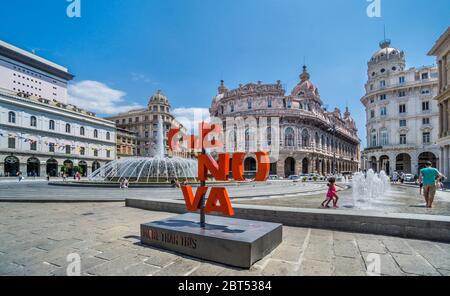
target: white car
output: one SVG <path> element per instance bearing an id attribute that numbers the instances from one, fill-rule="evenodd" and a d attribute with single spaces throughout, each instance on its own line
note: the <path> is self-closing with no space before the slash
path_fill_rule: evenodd
<path id="1" fill-rule="evenodd" d="M 404 177 L 404 181 L 407 182 L 415 182 L 415 175 L 411 174 L 405 174 Z"/>

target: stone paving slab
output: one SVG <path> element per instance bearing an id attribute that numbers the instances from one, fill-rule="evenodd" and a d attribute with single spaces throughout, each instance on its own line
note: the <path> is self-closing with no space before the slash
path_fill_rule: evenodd
<path id="1" fill-rule="evenodd" d="M 370 235 L 304 228 L 284 227 L 283 231 L 284 241 L 276 250 L 248 270 L 227 267 L 223 265 L 178 255 L 173 253 L 141 245 L 139 241 L 139 224 L 175 216 L 171 213 L 155 212 L 129 208 L 119 203 L 89 203 L 74 204 L 54 203 L 40 204 L 0 203 L 0 275 L 24 275 L 65 276 L 68 266 L 67 255 L 74 253 L 81 255 L 81 274 L 87 276 L 96 275 L 157 276 L 177 275 L 186 276 L 260 276 L 284 275 L 288 276 L 345 275 L 356 276 L 365 275 L 368 255 L 379 256 L 381 263 L 381 274 L 393 276 L 412 275 L 450 275 L 450 244 L 406 239 L 376 235 Z"/>

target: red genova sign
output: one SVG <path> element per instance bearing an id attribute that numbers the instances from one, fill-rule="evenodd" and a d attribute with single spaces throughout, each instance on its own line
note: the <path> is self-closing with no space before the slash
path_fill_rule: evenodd
<path id="1" fill-rule="evenodd" d="M 190 149 L 217 148 L 221 147 L 222 143 L 214 140 L 208 141 L 207 136 L 211 133 L 217 133 L 221 132 L 221 127 L 217 125 L 210 125 L 204 122 L 200 124 L 200 137 L 181 133 L 180 129 L 170 129 L 168 137 L 169 146 L 172 151 L 179 148 L 179 139 L 187 140 Z M 200 155 L 198 159 L 198 181 L 208 181 L 208 175 L 210 175 L 217 181 L 229 181 L 230 165 L 230 154 L 227 153 L 219 154 L 217 162 L 212 156 L 205 153 Z M 234 216 L 234 210 L 231 204 L 227 189 L 224 187 L 212 187 L 209 193 L 204 211 L 207 213 L 220 213 L 227 216 Z M 200 206 L 200 201 L 202 197 L 207 195 L 209 187 L 203 186 L 198 187 L 194 195 L 192 186 L 182 186 L 182 192 L 188 210 L 194 212 L 198 210 Z M 255 152 L 257 163 L 257 173 L 254 181 L 259 182 L 267 181 L 270 171 L 270 163 L 269 154 L 265 152 Z M 231 163 L 231 170 L 234 180 L 239 182 L 246 181 L 244 174 L 244 163 L 247 153 L 238 152 L 232 154 Z"/>

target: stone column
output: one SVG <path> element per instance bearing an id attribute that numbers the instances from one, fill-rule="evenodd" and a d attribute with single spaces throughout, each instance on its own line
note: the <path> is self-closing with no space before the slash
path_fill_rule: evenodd
<path id="1" fill-rule="evenodd" d="M 313 171 L 314 157 L 310 156 L 312 157 L 308 157 L 308 173 L 312 173 Z"/>
<path id="2" fill-rule="evenodd" d="M 444 115 L 443 113 L 444 120 L 443 137 L 446 137 L 448 135 L 449 125 L 449 112 L 448 108 L 449 108 L 448 100 L 447 99 L 444 103 Z"/>
<path id="3" fill-rule="evenodd" d="M 444 115 L 443 105 L 441 104 L 439 104 L 439 138 L 442 138 L 443 134 L 443 125 L 444 127 L 443 123 Z"/>
<path id="4" fill-rule="evenodd" d="M 416 158 L 412 158 L 411 161 L 411 173 L 416 175 L 417 174 L 418 176 L 419 172 L 419 166 L 418 159 Z"/>
<path id="5" fill-rule="evenodd" d="M 445 176 L 449 176 L 449 150 L 450 146 L 444 146 L 443 151 L 443 156 L 441 153 L 442 163 L 443 161 L 443 166 L 440 168 Z"/>
<path id="6" fill-rule="evenodd" d="M 448 67 L 447 60 L 447 56 L 446 54 L 443 58 L 443 70 L 442 77 L 443 75 L 442 81 L 444 89 L 448 84 Z"/>
<path id="7" fill-rule="evenodd" d="M 276 166 L 277 164 L 277 175 L 280 177 L 284 178 L 285 176 L 284 163 L 284 159 L 280 157 L 279 160 L 278 159 Z M 89 167 L 89 170 L 91 170 L 91 167 Z"/>
<path id="8" fill-rule="evenodd" d="M 303 156 L 299 157 L 295 157 L 294 160 L 295 158 L 295 174 L 299 174 L 298 175 L 302 173 L 302 164 Z"/>
<path id="9" fill-rule="evenodd" d="M 0 163 L 0 175 L 3 176 L 4 176 L 4 163 Z"/>
<path id="10" fill-rule="evenodd" d="M 22 163 L 21 161 L 19 168 L 19 169 L 22 173 L 22 175 L 26 177 L 27 175 L 27 165 L 26 163 Z"/>
<path id="11" fill-rule="evenodd" d="M 389 166 L 390 174 L 393 174 L 396 168 L 395 165 L 396 161 L 395 157 L 393 157 L 389 156 Z"/>
<path id="12" fill-rule="evenodd" d="M 40 164 L 40 177 L 46 177 L 47 173 L 47 168 L 46 164 Z"/>

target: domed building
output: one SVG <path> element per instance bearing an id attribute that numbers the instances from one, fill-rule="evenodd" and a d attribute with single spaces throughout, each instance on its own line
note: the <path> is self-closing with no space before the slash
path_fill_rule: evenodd
<path id="1" fill-rule="evenodd" d="M 318 89 L 310 79 L 310 75 L 305 65 L 300 76 L 300 81 L 288 96 L 280 80 L 273 84 L 252 83 L 241 85 L 237 89 L 229 90 L 222 81 L 218 91 L 218 95 L 214 97 L 210 111 L 211 116 L 218 118 L 223 121 L 227 146 L 226 152 L 239 151 L 254 152 L 260 150 L 267 151 L 263 148 L 275 144 L 279 147 L 279 154 L 274 155 L 272 147 L 272 156 L 271 175 L 277 175 L 281 177 L 312 173 L 325 175 L 333 173 L 333 163 L 336 159 L 336 173 L 353 172 L 358 171 L 359 163 L 359 140 L 355 123 L 348 109 L 343 115 L 337 107 L 332 113 L 325 109 Z M 230 119 L 246 119 L 255 118 L 259 128 L 263 121 L 273 123 L 279 121 L 279 129 L 272 129 L 270 123 L 262 138 L 252 135 L 251 128 L 244 126 L 243 144 L 239 139 L 236 125 L 227 129 Z M 256 171 L 256 160 L 250 155 L 245 162 L 245 172 L 250 175 Z M 272 134 L 275 130 L 279 131 L 279 140 Z M 256 145 L 255 149 L 249 149 L 251 145 Z"/>
<path id="2" fill-rule="evenodd" d="M 433 99 L 438 90 L 438 74 L 436 66 L 427 66 L 416 68 L 406 68 L 406 61 L 405 54 L 402 50 L 392 47 L 390 40 L 385 40 L 380 43 L 380 49 L 376 51 L 368 62 L 368 79 L 366 85 L 366 94 L 361 100 L 366 109 L 367 121 L 367 147 L 363 153 L 364 167 L 378 172 L 384 170 L 389 176 L 396 172 L 400 172 L 418 175 L 420 168 L 424 167 L 426 162 L 431 161 L 435 167 L 438 162 L 439 149 L 436 143 L 438 135 L 439 114 L 437 104 Z"/>
<path id="3" fill-rule="evenodd" d="M 177 156 L 186 158 L 190 157 L 189 152 L 176 152 L 172 155 L 174 152 L 170 151 L 167 142 L 167 134 L 171 127 L 180 127 L 183 131 L 184 128 L 174 117 L 171 113 L 171 106 L 167 97 L 159 90 L 149 98 L 149 99 L 147 108 L 137 109 L 128 111 L 109 118 L 108 119 L 115 122 L 117 127 L 132 132 L 136 134 L 136 156 L 149 157 L 155 156 L 156 150 L 156 141 L 158 130 L 158 122 L 160 117 L 163 123 L 164 133 L 166 135 L 165 142 L 165 154 L 169 156 Z"/>

